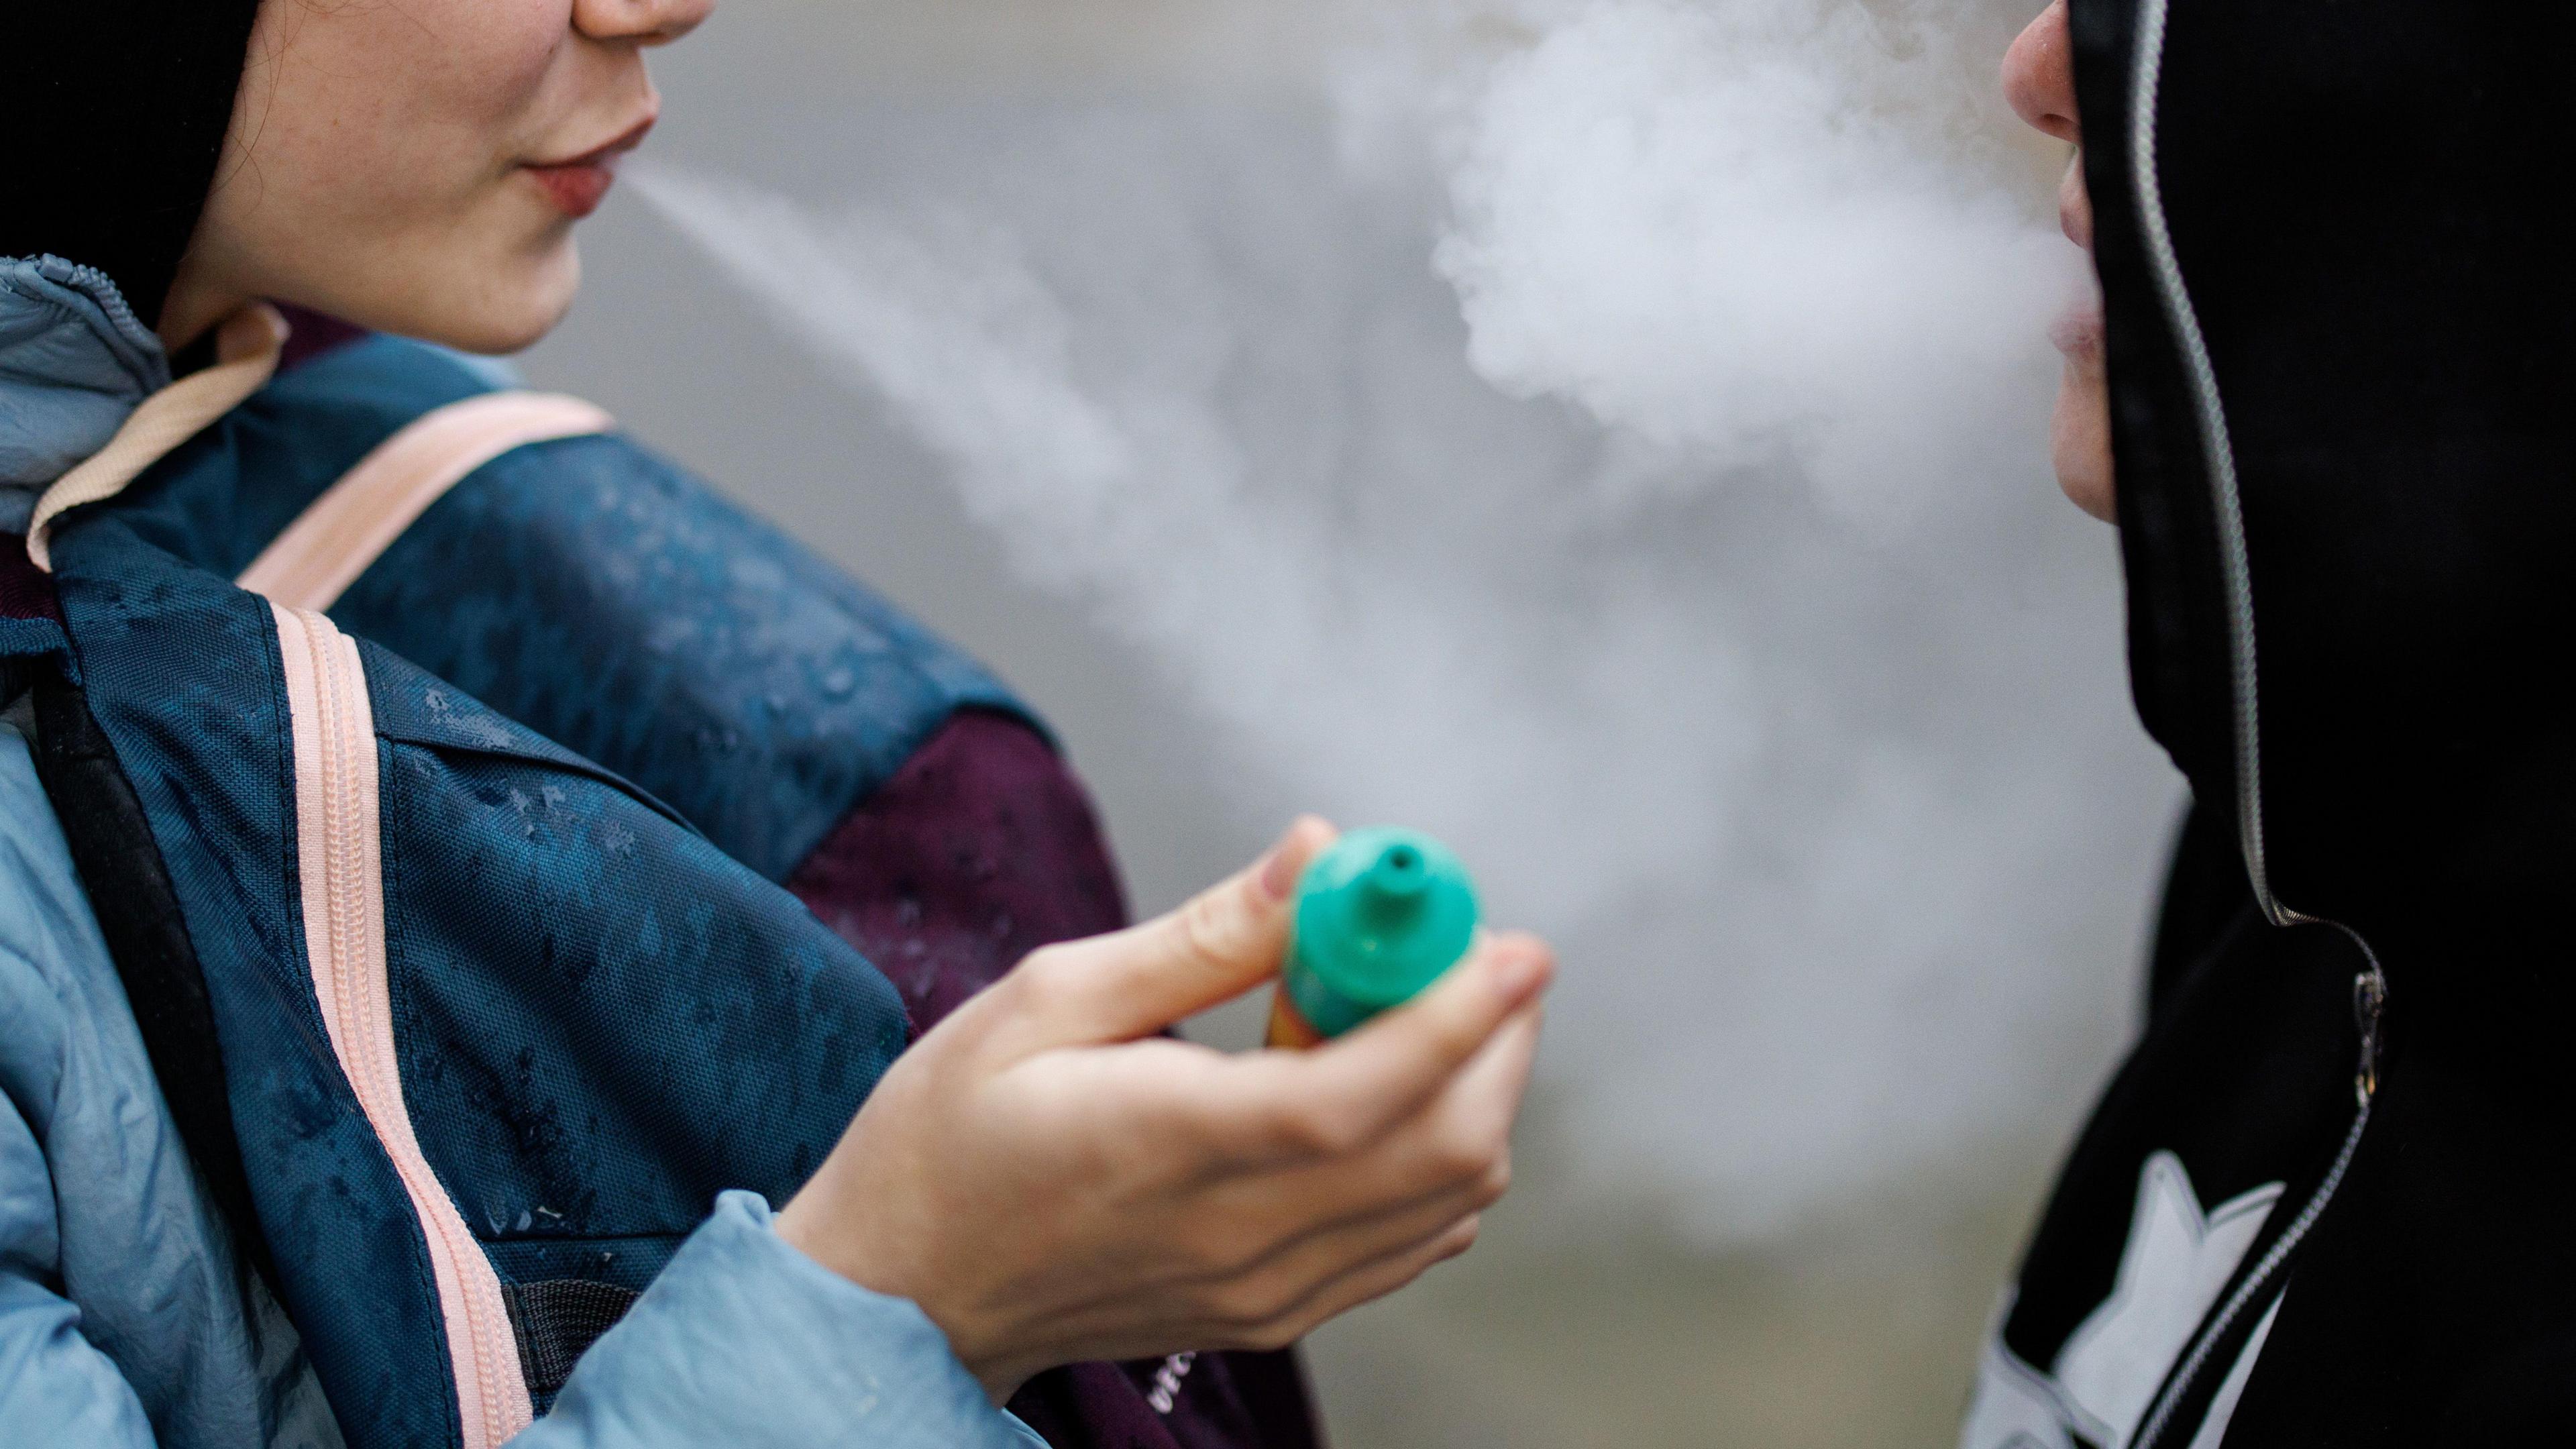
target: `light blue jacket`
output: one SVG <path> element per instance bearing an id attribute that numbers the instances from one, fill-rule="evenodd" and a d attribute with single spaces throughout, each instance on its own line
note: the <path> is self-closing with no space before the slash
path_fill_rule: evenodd
<path id="1" fill-rule="evenodd" d="M 0 1443 L 123 1449 L 145 1446 L 338 1445 L 342 1439 L 290 1322 L 253 1276 L 241 1271 L 225 1225 L 189 1161 L 28 751 L 19 716 L 0 715 Z M 529 1449 L 700 1444 L 850 1444 L 880 1449 L 1032 1449 L 1038 1437 L 989 1402 L 931 1323 L 912 1303 L 867 1292 L 816 1265 L 771 1232 L 769 1206 L 754 1193 L 727 1192 L 629 1314 L 586 1353 L 549 1414 L 512 1441 Z M 49 260 L 0 260 L 0 529 L 21 523 L 35 486 L 102 443 L 134 403 L 168 378 L 158 345 L 99 274 Z"/>

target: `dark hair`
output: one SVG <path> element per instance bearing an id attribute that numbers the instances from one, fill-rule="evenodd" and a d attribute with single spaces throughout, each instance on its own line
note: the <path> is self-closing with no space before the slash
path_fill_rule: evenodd
<path id="1" fill-rule="evenodd" d="M 11 8 L 9 41 L 0 48 L 0 137 L 8 138 L 9 156 L 0 166 L 0 258 L 52 254 L 106 272 L 147 326 L 155 322 L 211 187 L 241 76 L 259 0 L 31 0 Z"/>

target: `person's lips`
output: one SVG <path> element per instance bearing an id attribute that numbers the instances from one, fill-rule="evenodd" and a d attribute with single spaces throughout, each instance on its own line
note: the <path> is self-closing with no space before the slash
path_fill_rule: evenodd
<path id="1" fill-rule="evenodd" d="M 587 216 L 597 209 L 614 183 L 616 167 L 623 156 L 638 147 L 656 120 L 649 115 L 606 144 L 558 161 L 526 163 L 523 168 L 559 210 L 575 220 Z"/>
<path id="2" fill-rule="evenodd" d="M 2087 365 L 2099 363 L 2102 352 L 2103 317 L 2098 303 L 2087 301 L 2072 306 L 2051 325 L 2049 333 L 2051 342 L 2071 364 Z"/>
<path id="3" fill-rule="evenodd" d="M 2049 329 L 2050 341 L 2072 365 L 2098 367 L 2102 354 L 2103 319 L 2098 293 L 2088 285 L 2083 296 L 2071 304 Z M 2090 254 L 2094 220 L 2082 168 L 2082 154 L 2079 149 L 2070 160 L 2059 187 L 2059 217 L 2061 229 L 2071 243 Z"/>

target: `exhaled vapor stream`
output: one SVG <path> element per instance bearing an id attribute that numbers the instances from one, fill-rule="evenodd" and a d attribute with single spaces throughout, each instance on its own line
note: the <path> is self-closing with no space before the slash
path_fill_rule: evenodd
<path id="1" fill-rule="evenodd" d="M 2044 479 L 2045 322 L 2072 264 L 2009 191 L 1953 92 L 1966 84 L 1925 11 L 1758 0 L 1608 0 L 1512 9 L 1504 43 L 1429 47 L 1353 74 L 1408 77 L 1403 107 L 1345 88 L 1364 131 L 1400 114 L 1434 164 L 1402 186 L 1312 161 L 1322 127 L 1219 125 L 1142 146 L 1132 124 L 1054 128 L 975 182 L 957 162 L 857 203 L 804 200 L 668 168 L 639 173 L 640 189 L 816 362 L 930 451 L 1026 576 L 1150 655 L 1243 771 L 1249 805 L 1418 824 L 1451 838 L 1483 876 L 1496 913 L 1555 935 L 1568 959 L 1545 1064 L 1586 1175 L 1691 1202 L 1690 1222 L 1720 1236 L 1764 1232 L 1826 1202 L 2062 1124 L 2116 1032 L 2168 787 L 2124 710 L 2111 541 L 2055 501 Z"/>

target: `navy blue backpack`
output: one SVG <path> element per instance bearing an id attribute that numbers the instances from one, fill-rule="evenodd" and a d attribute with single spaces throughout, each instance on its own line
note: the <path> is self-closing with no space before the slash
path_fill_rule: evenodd
<path id="1" fill-rule="evenodd" d="M 723 1188 L 749 1188 L 783 1202 L 819 1163 L 908 1036 L 904 1005 L 883 975 L 779 883 L 850 809 L 959 710 L 1022 711 L 998 682 L 874 596 L 565 400 L 498 392 L 479 370 L 439 350 L 381 337 L 351 344 L 284 374 L 107 499 L 62 515 L 48 537 L 59 621 L 11 621 L 10 651 L 55 657 L 36 693 L 39 763 L 106 931 L 181 1131 L 253 1262 L 292 1315 L 350 1444 L 489 1447 L 540 1413 L 580 1352 L 655 1275 Z"/>

